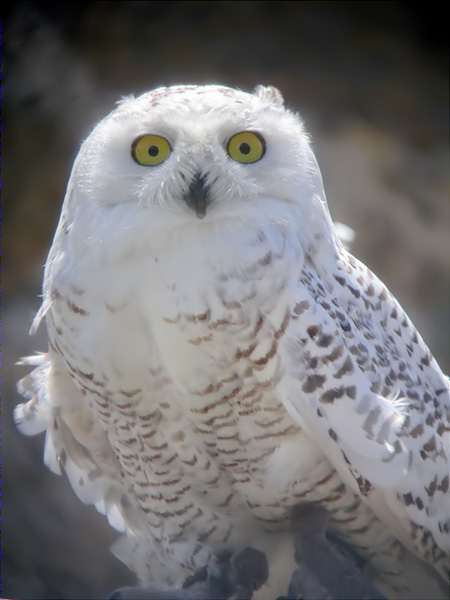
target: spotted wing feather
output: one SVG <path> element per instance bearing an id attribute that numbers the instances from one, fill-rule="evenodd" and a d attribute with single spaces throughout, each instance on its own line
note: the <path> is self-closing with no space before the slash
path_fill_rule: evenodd
<path id="1" fill-rule="evenodd" d="M 341 474 L 366 500 L 378 514 L 416 554 L 432 563 L 446 576 L 450 550 L 450 505 L 449 482 L 450 448 L 450 385 L 412 323 L 390 292 L 366 267 L 343 250 L 327 290 L 312 265 L 305 264 L 298 286 L 286 343 L 293 384 L 286 389 L 285 403 L 289 412 L 315 436 L 320 438 L 322 447 Z"/>

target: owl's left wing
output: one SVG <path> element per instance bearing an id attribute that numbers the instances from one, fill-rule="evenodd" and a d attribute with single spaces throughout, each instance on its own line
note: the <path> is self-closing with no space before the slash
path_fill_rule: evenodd
<path id="1" fill-rule="evenodd" d="M 363 265 L 344 252 L 339 268 L 327 290 L 312 265 L 304 267 L 292 304 L 290 323 L 284 339 L 285 362 L 288 366 L 289 383 L 284 389 L 284 402 L 287 409 L 318 442 L 338 471 L 412 550 L 431 562 L 446 576 L 450 551 L 450 496 L 449 489 L 450 455 L 450 385 L 407 316 L 382 283 Z"/>

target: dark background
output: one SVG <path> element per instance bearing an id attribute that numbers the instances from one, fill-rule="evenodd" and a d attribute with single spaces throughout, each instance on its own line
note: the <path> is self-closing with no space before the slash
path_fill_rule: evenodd
<path id="1" fill-rule="evenodd" d="M 14 3 L 3 8 L 5 91 L 3 103 L 4 133 L 3 179 L 4 183 L 4 322 L 3 485 L 3 596 L 11 598 L 101 598 L 115 587 L 133 581 L 127 570 L 107 550 L 116 536 L 95 510 L 83 506 L 70 490 L 67 482 L 46 471 L 42 464 L 43 438 L 24 438 L 15 432 L 11 415 L 18 398 L 14 385 L 25 369 L 14 364 L 22 355 L 45 349 L 44 331 L 29 339 L 27 332 L 37 305 L 42 269 L 55 227 L 71 165 L 81 141 L 122 95 L 138 94 L 161 84 L 218 82 L 251 90 L 258 82 L 279 86 L 289 106 L 300 113 L 313 137 L 315 150 L 322 168 L 332 215 L 355 229 L 354 253 L 371 267 L 394 292 L 418 326 L 444 369 L 450 372 L 449 325 L 449 187 L 448 58 L 444 4 L 426 2 L 412 9 L 410 2 L 171 2 Z"/>

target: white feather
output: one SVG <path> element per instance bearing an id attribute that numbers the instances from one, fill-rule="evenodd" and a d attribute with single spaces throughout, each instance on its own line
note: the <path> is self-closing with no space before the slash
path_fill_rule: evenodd
<path id="1" fill-rule="evenodd" d="M 449 383 L 397 303 L 375 276 L 346 252 L 354 233 L 343 224 L 333 224 L 326 201 L 321 174 L 301 120 L 285 108 L 279 91 L 261 86 L 252 94 L 219 86 L 177 86 L 122 100 L 84 142 L 73 167 L 59 223 L 45 269 L 43 304 L 32 325 L 34 332 L 44 315 L 52 350 L 32 363 L 37 367 L 18 386 L 28 403 L 17 406 L 14 419 L 24 433 L 46 432 L 45 463 L 57 473 L 62 467 L 82 502 L 94 504 L 124 536 L 114 550 L 145 580 L 173 583 L 205 563 L 212 546 L 226 538 L 231 545 L 261 540 L 261 519 L 284 522 L 297 497 L 319 502 L 340 490 L 335 511 L 344 511 L 362 497 L 356 516 L 368 529 L 362 545 L 371 550 L 374 570 L 398 568 L 410 592 L 411 562 L 402 564 L 395 551 L 397 540 L 420 557 L 444 573 L 449 545 L 449 430 Z M 172 151 L 160 166 L 144 167 L 131 158 L 134 140 L 147 133 L 167 137 Z M 256 132 L 265 139 L 265 154 L 255 163 L 245 164 L 232 159 L 227 150 L 229 138 L 241 131 Z M 209 206 L 200 220 L 186 201 L 199 173 L 207 181 Z M 423 541 L 413 536 L 414 526 L 431 534 Z M 273 555 L 276 544 L 267 543 L 265 547 Z"/>

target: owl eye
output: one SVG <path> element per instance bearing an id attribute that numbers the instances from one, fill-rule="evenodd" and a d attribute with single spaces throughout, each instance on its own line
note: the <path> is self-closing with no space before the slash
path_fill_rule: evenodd
<path id="1" fill-rule="evenodd" d="M 168 140 L 162 136 L 150 134 L 144 134 L 133 141 L 131 148 L 131 153 L 134 160 L 141 166 L 157 166 L 164 162 L 169 156 L 172 150 L 172 149 Z"/>
<path id="2" fill-rule="evenodd" d="M 234 134 L 229 140 L 227 146 L 228 155 L 234 160 L 238 162 L 247 164 L 256 162 L 262 158 L 265 152 L 265 142 L 263 137 L 257 133 L 249 131 L 245 131 Z"/>

